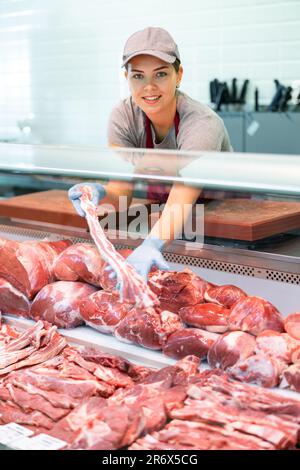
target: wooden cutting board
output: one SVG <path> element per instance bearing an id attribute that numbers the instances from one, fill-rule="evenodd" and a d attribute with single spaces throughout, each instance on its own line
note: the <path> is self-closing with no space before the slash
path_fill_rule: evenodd
<path id="1" fill-rule="evenodd" d="M 67 195 L 67 191 L 59 190 L 48 190 L 14 197 L 0 201 L 0 216 L 4 216 L 10 218 L 44 222 L 58 225 L 74 227 L 87 228 L 86 220 L 78 215 L 69 200 Z M 148 199 L 139 199 L 133 198 L 130 208 L 138 209 L 142 205 L 149 209 L 150 204 L 156 202 Z M 104 205 L 98 207 L 99 220 L 110 214 L 113 215 L 113 211 L 108 208 Z"/>
<path id="2" fill-rule="evenodd" d="M 253 241 L 261 239 L 284 232 L 300 228 L 300 202 L 262 201 L 247 199 L 229 199 L 222 201 L 214 201 L 209 203 L 205 208 L 205 235 L 213 237 L 226 238 L 249 241 Z"/>
<path id="3" fill-rule="evenodd" d="M 213 201 L 205 204 L 204 221 L 204 232 L 206 236 L 246 241 L 254 241 L 292 230 L 300 228 L 300 203 L 294 202 L 260 201 L 248 199 L 229 199 L 221 201 Z M 157 221 L 160 215 L 158 212 L 151 215 L 151 227 Z"/>
<path id="4" fill-rule="evenodd" d="M 300 202 L 261 201 L 248 199 L 229 199 L 221 201 L 213 201 L 205 205 L 205 236 L 250 241 L 254 241 L 284 232 L 300 228 Z M 67 192 L 62 190 L 49 190 L 15 197 L 0 201 L 0 216 L 18 219 L 22 219 L 73 227 L 88 228 L 85 219 L 78 216 L 67 196 Z M 145 199 L 133 199 L 131 207 L 138 209 L 142 205 L 150 209 L 150 205 L 156 201 Z M 99 220 L 113 212 L 103 205 L 98 208 Z M 154 212 L 151 217 L 153 224 L 160 214 Z"/>

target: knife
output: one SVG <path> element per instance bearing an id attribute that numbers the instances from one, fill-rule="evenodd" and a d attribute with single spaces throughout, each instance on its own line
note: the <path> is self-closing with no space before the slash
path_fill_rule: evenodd
<path id="1" fill-rule="evenodd" d="M 288 108 L 287 104 L 290 99 L 291 99 L 292 95 L 292 90 L 293 90 L 291 86 L 287 86 L 289 87 L 286 87 L 280 99 L 278 106 L 278 111 L 286 111 Z"/>
<path id="2" fill-rule="evenodd" d="M 238 79 L 234 78 L 232 80 L 232 85 L 231 100 L 230 100 L 232 104 L 236 103 L 237 97 L 237 80 Z"/>
<path id="3" fill-rule="evenodd" d="M 275 94 L 273 97 L 271 102 L 267 109 L 267 111 L 269 111 L 274 112 L 278 110 L 279 103 L 285 90 L 285 88 L 283 85 L 279 84 L 276 89 Z"/>
<path id="4" fill-rule="evenodd" d="M 242 104 L 246 103 L 245 102 L 246 95 L 249 82 L 249 81 L 250 80 L 246 79 L 243 84 L 240 95 L 238 102 Z"/>
<path id="5" fill-rule="evenodd" d="M 255 92 L 254 96 L 255 100 L 255 112 L 258 112 L 259 110 L 259 93 L 258 88 L 255 88 Z"/>
<path id="6" fill-rule="evenodd" d="M 215 104 L 216 102 L 216 110 L 219 111 L 220 111 L 221 107 L 221 105 L 224 101 L 225 83 L 220 83 L 219 81 L 218 86 L 218 92 L 217 94 Z"/>

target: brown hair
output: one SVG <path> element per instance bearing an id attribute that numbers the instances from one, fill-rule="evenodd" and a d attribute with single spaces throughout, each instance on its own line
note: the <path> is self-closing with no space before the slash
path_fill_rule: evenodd
<path id="1" fill-rule="evenodd" d="M 174 68 L 176 73 L 180 72 L 179 71 L 180 66 L 181 64 L 180 60 L 176 58 L 175 62 L 172 64 Z M 126 71 L 128 71 L 128 63 L 126 63 L 125 66 Z"/>

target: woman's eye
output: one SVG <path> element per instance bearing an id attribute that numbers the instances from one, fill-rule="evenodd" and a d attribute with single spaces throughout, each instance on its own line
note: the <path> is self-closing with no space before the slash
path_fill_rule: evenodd
<path id="1" fill-rule="evenodd" d="M 143 75 L 139 73 L 137 73 L 133 75 L 132 78 L 139 80 L 143 79 Z"/>
<path id="2" fill-rule="evenodd" d="M 162 71 L 160 72 L 158 72 L 156 76 L 159 78 L 161 78 L 167 76 L 167 73 Z"/>

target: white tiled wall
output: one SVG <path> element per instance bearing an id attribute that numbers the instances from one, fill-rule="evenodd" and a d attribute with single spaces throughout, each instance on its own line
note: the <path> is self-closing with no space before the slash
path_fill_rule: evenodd
<path id="1" fill-rule="evenodd" d="M 123 45 L 130 33 L 147 26 L 160 26 L 168 29 L 178 43 L 185 73 L 181 88 L 196 99 L 208 103 L 208 81 L 215 77 L 225 80 L 250 78 L 251 84 L 248 95 L 249 104 L 253 102 L 254 87 L 259 86 L 261 103 L 269 103 L 274 92 L 273 78 L 277 78 L 287 84 L 300 78 L 300 0 L 52 0 L 0 0 L 0 140 L 18 137 L 20 133 L 19 128 L 23 128 L 23 140 L 47 143 L 105 145 L 107 120 L 111 107 L 129 92 L 120 67 Z"/>

